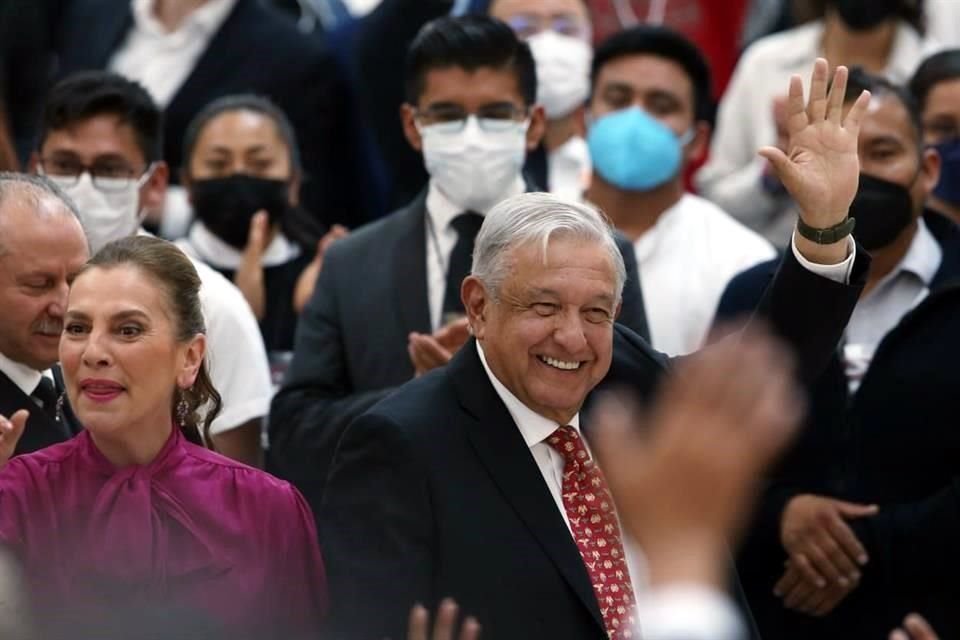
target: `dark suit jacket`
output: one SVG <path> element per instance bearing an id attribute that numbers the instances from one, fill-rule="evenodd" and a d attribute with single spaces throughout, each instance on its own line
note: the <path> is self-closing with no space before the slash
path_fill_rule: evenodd
<path id="1" fill-rule="evenodd" d="M 410 205 L 332 245 L 324 259 L 324 265 L 312 298 L 299 320 L 293 356 L 283 387 L 273 401 L 270 416 L 270 469 L 296 484 L 314 508 L 318 508 L 320 494 L 337 441 L 349 422 L 415 375 L 407 350 L 409 332 L 431 332 L 427 288 L 425 192 Z M 628 274 L 619 322 L 645 335 L 646 324 L 634 250 L 626 238 L 618 237 Z"/>
<path id="2" fill-rule="evenodd" d="M 481 620 L 487 636 L 497 638 L 605 638 L 605 634 L 589 580 L 576 547 L 524 441 L 485 374 L 472 341 L 448 365 L 401 388 L 354 421 L 344 433 L 334 458 L 319 516 L 319 528 L 331 589 L 332 637 L 364 638 L 401 637 L 408 609 L 416 601 L 431 605 L 449 595 Z M 830 358 L 862 287 L 868 258 L 861 253 L 851 285 L 837 284 L 807 272 L 788 254 L 759 308 L 778 334 L 788 339 L 797 351 L 802 376 L 815 375 Z M 645 396 L 652 394 L 668 362 L 642 339 L 618 325 L 614 333 L 614 359 L 604 385 L 631 385 Z M 583 424 L 589 437 L 589 414 Z"/>
<path id="3" fill-rule="evenodd" d="M 30 413 L 25 430 L 15 449 L 15 455 L 33 452 L 46 447 L 69 439 L 72 435 L 66 426 L 54 420 L 4 374 L 0 371 L 0 415 L 8 417 L 20 409 L 28 409 Z"/>
<path id="4" fill-rule="evenodd" d="M 239 0 L 165 110 L 164 158 L 171 166 L 173 180 L 177 181 L 183 153 L 182 141 L 188 123 L 206 104 L 219 97 L 239 93 L 253 93 L 268 96 L 286 112 L 296 130 L 306 176 L 303 193 L 305 206 L 327 224 L 339 222 L 353 227 L 366 218 L 358 208 L 356 194 L 363 193 L 354 156 L 358 147 L 352 137 L 356 130 L 350 123 L 353 115 L 342 75 L 319 39 L 300 33 L 291 19 L 277 9 L 264 7 L 259 0 Z M 133 23 L 129 2 L 113 0 L 73 0 L 63 16 L 59 44 L 59 77 L 79 70 L 106 68 L 113 54 L 121 46 Z"/>

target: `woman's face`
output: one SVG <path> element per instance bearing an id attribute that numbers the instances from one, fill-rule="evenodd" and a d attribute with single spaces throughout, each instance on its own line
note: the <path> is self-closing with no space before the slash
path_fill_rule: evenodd
<path id="1" fill-rule="evenodd" d="M 290 151 L 282 138 L 274 121 L 265 115 L 253 111 L 239 110 L 225 112 L 210 120 L 201 131 L 190 159 L 189 173 L 192 180 L 227 177 L 234 174 L 241 173 L 256 177 L 283 180 L 291 180 L 293 170 L 290 159 Z"/>
<path id="2" fill-rule="evenodd" d="M 203 358 L 204 338 L 200 335 L 185 343 L 178 342 L 174 317 L 166 296 L 159 286 L 144 272 L 131 265 L 96 267 L 80 275 L 71 286 L 60 347 L 60 357 L 70 402 L 81 423 L 95 435 L 111 437 L 139 433 L 146 429 L 168 429 L 173 419 L 171 409 L 175 387 L 186 388 L 193 384 Z"/>

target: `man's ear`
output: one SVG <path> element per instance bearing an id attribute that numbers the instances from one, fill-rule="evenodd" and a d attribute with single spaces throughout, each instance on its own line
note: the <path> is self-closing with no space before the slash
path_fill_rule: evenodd
<path id="1" fill-rule="evenodd" d="M 488 306 L 490 298 L 483 282 L 471 274 L 463 282 L 461 286 L 461 297 L 473 335 L 479 340 L 484 339 L 484 330 L 487 319 Z"/>
<path id="2" fill-rule="evenodd" d="M 298 170 L 294 170 L 289 181 L 288 194 L 288 200 L 293 207 L 299 206 L 301 184 L 302 182 L 302 173 Z"/>
<path id="3" fill-rule="evenodd" d="M 704 158 L 710 141 L 711 129 L 710 125 L 704 121 L 696 121 L 693 126 L 694 137 L 686 146 L 684 154 L 687 162 L 696 162 Z"/>
<path id="4" fill-rule="evenodd" d="M 140 209 L 150 212 L 162 212 L 164 204 L 166 192 L 169 180 L 169 168 L 166 162 L 162 161 L 158 161 L 153 164 L 153 168 L 148 179 L 140 188 L 139 194 L 140 198 Z"/>
<path id="5" fill-rule="evenodd" d="M 40 158 L 39 151 L 31 151 L 28 161 L 27 170 L 30 174 L 36 174 L 40 163 Z"/>
<path id="6" fill-rule="evenodd" d="M 400 108 L 400 116 L 404 134 L 408 142 L 415 151 L 422 152 L 422 138 L 417 128 L 415 118 L 415 107 L 408 103 L 403 103 Z"/>
<path id="7" fill-rule="evenodd" d="M 932 193 L 939 181 L 942 161 L 938 152 L 934 149 L 929 148 L 922 151 L 921 166 L 921 175 L 924 200 Z"/>
<path id="8" fill-rule="evenodd" d="M 539 146 L 544 136 L 546 129 L 546 116 L 544 108 L 540 105 L 536 105 L 531 109 L 530 122 L 526 135 L 526 142 L 527 152 L 531 152 Z"/>

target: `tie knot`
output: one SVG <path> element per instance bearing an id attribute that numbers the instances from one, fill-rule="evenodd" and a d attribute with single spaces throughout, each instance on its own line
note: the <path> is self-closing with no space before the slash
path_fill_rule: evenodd
<path id="1" fill-rule="evenodd" d="M 471 211 L 467 211 L 454 217 L 450 224 L 457 232 L 460 237 L 467 237 L 473 239 L 478 233 L 483 223 L 484 217 L 477 213 Z"/>
<path id="2" fill-rule="evenodd" d="M 593 463 L 583 441 L 578 432 L 572 426 L 561 426 L 548 437 L 546 442 L 565 458 L 566 463 L 573 463 L 586 466 Z"/>

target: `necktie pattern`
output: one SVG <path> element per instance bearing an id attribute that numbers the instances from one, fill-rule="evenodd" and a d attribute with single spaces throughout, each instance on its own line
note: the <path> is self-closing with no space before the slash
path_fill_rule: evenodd
<path id="1" fill-rule="evenodd" d="M 483 222 L 483 216 L 473 212 L 466 212 L 458 215 L 450 222 L 451 226 L 457 231 L 458 239 L 451 253 L 447 268 L 447 280 L 442 310 L 444 314 L 456 313 L 460 314 L 464 313 L 460 292 L 462 282 L 470 273 L 473 252 L 476 236 Z"/>
<path id="2" fill-rule="evenodd" d="M 568 425 L 559 428 L 547 439 L 547 443 L 563 456 L 565 462 L 563 471 L 562 498 L 574 537 L 590 577 L 608 635 L 613 640 L 635 638 L 635 600 L 623 547 L 619 524 L 611 495 L 602 472 L 591 457 L 577 431 Z"/>

